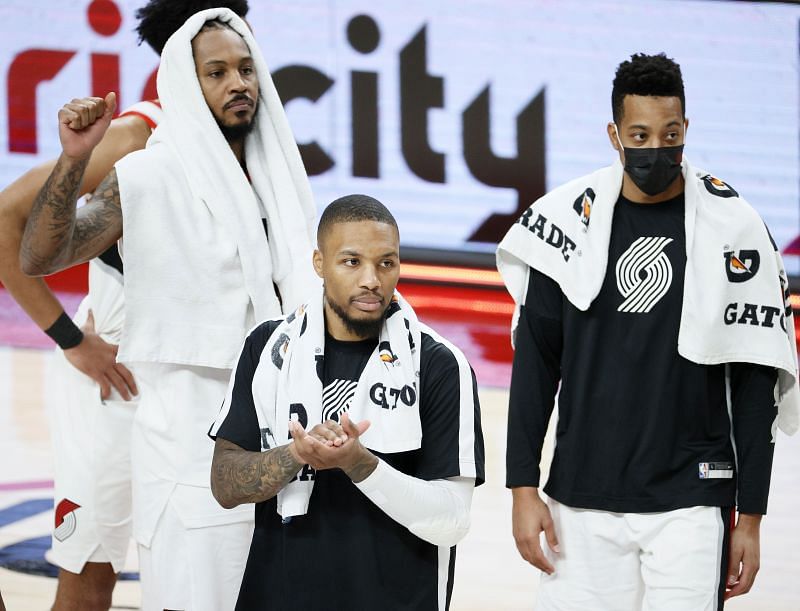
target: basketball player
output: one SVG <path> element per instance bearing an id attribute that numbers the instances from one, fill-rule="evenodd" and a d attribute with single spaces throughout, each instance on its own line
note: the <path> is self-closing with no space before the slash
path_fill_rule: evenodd
<path id="1" fill-rule="evenodd" d="M 789 433 L 796 429 L 796 357 L 785 273 L 773 241 L 758 216 L 730 185 L 694 167 L 682 156 L 688 125 L 680 66 L 664 55 L 637 54 L 618 66 L 612 89 L 613 120 L 606 130 L 619 162 L 560 187 L 535 203 L 508 232 L 498 249 L 498 266 L 520 309 L 510 393 L 507 454 L 507 484 L 513 492 L 513 532 L 520 555 L 543 572 L 537 610 L 646 609 L 653 611 L 721 610 L 725 599 L 749 592 L 759 567 L 759 525 L 767 507 L 776 420 Z M 550 501 L 539 498 L 541 449 L 560 382 L 555 454 L 545 490 Z M 539 546 L 542 531 L 548 545 Z"/>
<path id="2" fill-rule="evenodd" d="M 223 511 L 211 496 L 208 480 L 213 446 L 206 437 L 208 425 L 219 408 L 238 346 L 257 317 L 278 315 L 282 304 L 290 308 L 313 283 L 305 267 L 311 256 L 310 237 L 316 212 L 297 147 L 265 64 L 247 25 L 228 9 L 211 9 L 192 16 L 166 43 L 158 76 L 158 92 L 165 116 L 146 149 L 127 156 L 104 178 L 88 203 L 75 213 L 75 197 L 90 154 L 106 131 L 115 101 L 113 94 L 66 105 L 58 114 L 63 153 L 30 213 L 20 255 L 25 271 L 43 273 L 93 257 L 124 235 L 125 281 L 125 317 L 118 359 L 135 365 L 140 398 L 134 419 L 132 442 L 133 498 L 133 529 L 139 548 L 144 609 L 226 609 L 234 605 L 246 557 L 246 544 L 252 534 L 252 508 Z"/>
<path id="3" fill-rule="evenodd" d="M 256 502 L 256 528 L 236 609 L 244 610 L 448 609 L 455 564 L 455 545 L 468 531 L 473 487 L 483 482 L 483 443 L 475 378 L 462 352 L 417 320 L 410 306 L 394 292 L 400 273 L 398 228 L 392 215 L 378 200 L 359 194 L 337 199 L 324 210 L 319 226 L 313 264 L 325 287 L 308 304 L 286 318 L 266 321 L 251 332 L 244 344 L 223 409 L 210 433 L 216 437 L 211 489 L 224 507 Z"/>
<path id="4" fill-rule="evenodd" d="M 74 324 L 42 279 L 26 277 L 19 268 L 19 246 L 24 226 L 35 197 L 55 164 L 54 160 L 32 169 L 0 193 L 0 281 L 25 311 L 61 348 L 56 359 L 57 384 L 62 402 L 54 408 L 51 426 L 54 446 L 56 529 L 48 559 L 59 566 L 59 582 L 54 609 L 108 609 L 117 575 L 123 568 L 131 533 L 130 464 L 130 434 L 137 387 L 129 369 L 115 360 L 123 321 L 122 263 L 115 244 L 89 263 L 89 295 L 80 305 Z M 116 118 L 91 156 L 79 193 L 91 193 L 118 160 L 130 152 L 142 149 L 163 114 L 157 101 L 144 101 L 133 105 Z M 247 0 L 152 0 L 136 11 L 139 37 L 159 54 L 169 36 L 195 12 L 216 6 L 226 6 L 244 18 L 248 9 Z"/>

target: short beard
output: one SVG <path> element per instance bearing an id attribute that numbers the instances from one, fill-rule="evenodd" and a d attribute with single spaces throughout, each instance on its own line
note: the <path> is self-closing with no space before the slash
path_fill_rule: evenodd
<path id="1" fill-rule="evenodd" d="M 247 123 L 242 123 L 234 125 L 226 125 L 215 116 L 215 120 L 224 138 L 230 143 L 244 140 L 253 130 L 255 128 L 257 115 L 254 114 L 251 120 Z"/>
<path id="2" fill-rule="evenodd" d="M 348 331 L 359 337 L 366 339 L 379 337 L 384 321 L 386 308 L 377 319 L 372 320 L 368 319 L 364 320 L 351 318 L 341 306 L 334 301 L 328 298 L 324 291 L 323 296 L 325 302 L 344 324 Z"/>

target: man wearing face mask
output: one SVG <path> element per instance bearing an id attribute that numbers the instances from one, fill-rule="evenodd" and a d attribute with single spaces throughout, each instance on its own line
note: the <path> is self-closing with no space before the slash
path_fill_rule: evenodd
<path id="1" fill-rule="evenodd" d="M 507 454 L 507 485 L 513 491 L 513 532 L 520 555 L 543 572 L 537 610 L 632 609 L 690 611 L 722 609 L 725 599 L 749 592 L 759 566 L 759 526 L 766 511 L 776 425 L 791 435 L 798 427 L 797 361 L 785 271 L 774 243 L 758 215 L 730 185 L 689 164 L 682 154 L 688 125 L 680 66 L 664 55 L 637 54 L 618 66 L 612 89 L 613 120 L 606 129 L 619 160 L 609 167 L 561 186 L 531 205 L 498 246 L 497 265 L 518 307 L 514 325 L 515 353 L 510 394 Z M 539 496 L 541 450 L 557 390 L 560 398 L 555 452 L 543 499 Z"/>

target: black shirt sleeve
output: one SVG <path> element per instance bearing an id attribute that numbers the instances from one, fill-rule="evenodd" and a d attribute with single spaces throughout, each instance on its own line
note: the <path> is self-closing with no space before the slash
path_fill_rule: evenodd
<path id="1" fill-rule="evenodd" d="M 531 268 L 525 304 L 521 309 L 516 335 L 509 403 L 506 462 L 507 466 L 506 487 L 540 486 L 540 461 L 542 448 L 560 379 L 560 364 L 563 344 L 562 319 L 563 296 L 558 283 Z"/>
<path id="2" fill-rule="evenodd" d="M 246 339 L 235 369 L 232 373 L 232 386 L 223 406 L 221 414 L 225 414 L 224 419 L 212 439 L 219 437 L 227 440 L 248 451 L 261 451 L 261 436 L 252 393 L 252 381 L 262 353 L 272 333 L 281 322 L 271 320 L 263 323 L 254 329 Z"/>
<path id="3" fill-rule="evenodd" d="M 474 457 L 477 486 L 484 482 L 484 447 L 480 419 L 480 410 L 475 375 L 470 367 L 461 368 L 453 352 L 444 344 L 423 333 L 421 338 L 422 346 L 420 369 L 421 384 L 420 413 L 423 437 L 415 476 L 425 480 L 442 479 L 462 475 L 460 456 Z M 472 411 L 473 426 L 471 431 L 461 431 L 461 409 Z M 467 397 L 461 397 L 462 384 L 469 388 Z"/>
<path id="4" fill-rule="evenodd" d="M 739 363 L 735 363 L 730 365 L 731 396 L 733 428 L 737 459 L 737 505 L 740 513 L 766 514 L 774 450 L 773 429 L 777 413 L 775 402 L 774 391 L 777 380 L 777 371 L 770 367 Z"/>

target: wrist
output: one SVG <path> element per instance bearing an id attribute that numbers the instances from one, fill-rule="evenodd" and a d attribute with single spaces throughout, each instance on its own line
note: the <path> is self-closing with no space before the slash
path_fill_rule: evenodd
<path id="1" fill-rule="evenodd" d="M 354 483 L 359 483 L 365 479 L 374 472 L 378 465 L 378 458 L 363 446 L 356 461 L 342 469 Z"/>
<path id="2" fill-rule="evenodd" d="M 89 152 L 84 154 L 78 155 L 72 155 L 62 151 L 61 158 L 64 163 L 71 165 L 79 165 L 88 163 L 92 153 L 92 149 Z"/>
<path id="3" fill-rule="evenodd" d="M 76 347 L 82 342 L 84 335 L 83 333 L 66 313 L 63 311 L 53 324 L 43 331 L 63 350 L 68 350 Z"/>
<path id="4" fill-rule="evenodd" d="M 304 466 L 302 465 L 308 464 L 300 457 L 295 443 L 293 439 L 287 446 L 289 454 L 294 462 L 297 463 L 298 468 Z"/>
<path id="5" fill-rule="evenodd" d="M 737 528 L 741 527 L 747 529 L 759 529 L 763 517 L 761 514 L 739 513 L 736 524 Z"/>
<path id="6" fill-rule="evenodd" d="M 539 494 L 539 489 L 535 487 L 525 486 L 511 488 L 512 494 L 513 501 L 536 501 L 543 502 Z"/>

